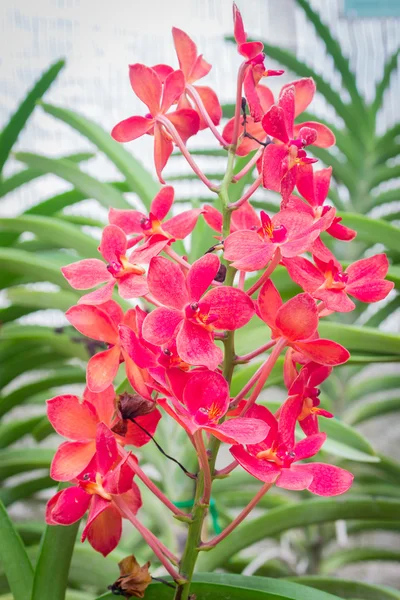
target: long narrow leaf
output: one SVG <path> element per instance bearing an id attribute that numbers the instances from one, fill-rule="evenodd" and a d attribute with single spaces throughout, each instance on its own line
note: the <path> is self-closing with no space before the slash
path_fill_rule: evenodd
<path id="1" fill-rule="evenodd" d="M 340 594 L 340 598 L 352 600 L 400 600 L 400 592 L 392 588 L 374 585 L 367 583 L 351 580 L 345 580 L 338 578 L 328 578 L 320 576 L 304 576 L 300 577 L 291 577 L 289 580 L 324 591 L 336 594 Z"/>
<path id="2" fill-rule="evenodd" d="M 399 47 L 389 58 L 385 65 L 382 79 L 377 83 L 375 91 L 375 97 L 372 103 L 370 108 L 371 112 L 374 117 L 380 108 L 382 104 L 385 92 L 388 88 L 390 84 L 391 77 L 394 72 L 397 68 L 398 58 L 400 51 Z"/>

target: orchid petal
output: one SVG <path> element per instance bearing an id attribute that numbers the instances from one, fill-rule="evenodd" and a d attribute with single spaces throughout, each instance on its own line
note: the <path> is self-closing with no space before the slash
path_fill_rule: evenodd
<path id="1" fill-rule="evenodd" d="M 67 320 L 82 334 L 93 339 L 104 342 L 114 344 L 118 343 L 118 332 L 116 327 L 112 320 L 100 307 L 81 304 L 70 308 L 66 313 Z"/>
<path id="2" fill-rule="evenodd" d="M 87 366 L 87 384 L 90 390 L 97 393 L 102 392 L 111 385 L 118 371 L 119 366 L 120 352 L 119 346 L 114 346 L 108 350 L 98 353 L 92 357 L 90 359 Z"/>
<path id="3" fill-rule="evenodd" d="M 50 477 L 56 481 L 71 481 L 79 475 L 89 464 L 95 454 L 95 444 L 92 440 L 91 442 L 65 442 L 60 445 L 57 450 L 52 461 L 50 469 Z"/>
<path id="4" fill-rule="evenodd" d="M 103 283 L 112 279 L 112 277 L 103 261 L 96 259 L 84 259 L 61 268 L 62 273 L 69 283 L 74 289 L 88 289 L 98 284 Z"/>
<path id="5" fill-rule="evenodd" d="M 137 63 L 129 66 L 129 76 L 131 85 L 134 92 L 138 97 L 148 108 L 151 115 L 155 116 L 159 111 L 160 104 L 161 100 L 162 86 L 160 79 L 156 72 L 152 69 L 142 64 Z"/>
<path id="6" fill-rule="evenodd" d="M 186 320 L 185 320 L 182 327 L 177 334 L 176 342 L 179 355 L 187 364 L 204 366 L 213 371 L 218 367 L 223 357 L 222 350 L 214 344 L 212 333 L 201 326 Z"/>
<path id="7" fill-rule="evenodd" d="M 159 307 L 152 311 L 145 319 L 143 325 L 143 337 L 150 343 L 159 345 L 168 342 L 174 335 L 176 329 L 182 321 L 183 317 L 182 313 L 176 310 L 163 307 Z"/>
<path id="8" fill-rule="evenodd" d="M 90 440 L 95 438 L 97 424 L 99 420 L 94 406 L 85 400 L 82 403 L 77 396 L 71 395 L 59 395 L 47 401 L 47 415 L 50 422 L 58 434 L 71 440 L 77 441 Z"/>
<path id="9" fill-rule="evenodd" d="M 217 319 L 213 322 L 213 326 L 217 329 L 225 329 L 230 331 L 238 329 L 246 325 L 254 314 L 255 310 L 253 300 L 244 291 L 231 287 L 225 286 L 212 289 L 204 296 L 203 301 L 210 305 L 210 314 L 216 315 Z"/>
<path id="10" fill-rule="evenodd" d="M 119 142 L 124 143 L 132 141 L 146 134 L 154 126 L 154 120 L 139 116 L 132 116 L 122 121 L 115 125 L 111 132 L 111 135 L 113 139 Z"/>
<path id="11" fill-rule="evenodd" d="M 278 311 L 276 315 L 276 325 L 288 340 L 298 340 L 307 339 L 313 336 L 318 326 L 318 310 L 314 300 L 307 292 L 296 296 L 284 304 Z"/>
<path id="12" fill-rule="evenodd" d="M 159 302 L 168 307 L 177 309 L 181 309 L 190 301 L 186 287 L 185 277 L 178 265 L 163 257 L 154 257 L 151 261 L 148 276 L 148 284 L 150 292 Z"/>
<path id="13" fill-rule="evenodd" d="M 164 186 L 157 194 L 151 202 L 150 211 L 160 222 L 166 217 L 172 206 L 174 198 L 174 188 L 171 186 Z"/>
<path id="14" fill-rule="evenodd" d="M 308 490 L 313 493 L 322 496 L 336 496 L 344 493 L 351 487 L 354 477 L 351 473 L 336 466 L 320 463 L 310 463 L 308 464 L 301 465 L 301 468 L 311 474 L 313 477 L 311 484 L 308 486 Z"/>
<path id="15" fill-rule="evenodd" d="M 198 301 L 213 281 L 220 267 L 220 259 L 214 254 L 209 253 L 196 260 L 188 271 L 186 282 L 190 301 Z"/>
<path id="16" fill-rule="evenodd" d="M 230 448 L 230 452 L 237 462 L 249 473 L 258 479 L 267 483 L 273 484 L 277 479 L 281 472 L 281 470 L 278 466 L 271 462 L 260 459 L 258 459 L 247 452 L 242 445 L 235 445 Z"/>
<path id="17" fill-rule="evenodd" d="M 110 224 L 118 226 L 119 228 L 123 230 L 125 234 L 142 233 L 141 221 L 146 218 L 144 214 L 138 211 L 134 210 L 125 210 L 110 208 L 109 215 L 109 220 Z"/>

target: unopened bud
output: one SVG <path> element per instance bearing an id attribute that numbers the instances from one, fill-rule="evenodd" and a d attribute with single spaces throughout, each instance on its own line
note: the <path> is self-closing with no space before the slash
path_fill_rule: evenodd
<path id="1" fill-rule="evenodd" d="M 119 398 L 117 407 L 123 421 L 124 420 L 128 420 L 151 413 L 155 408 L 155 402 L 152 400 L 146 399 L 137 394 L 131 394 L 124 392 Z"/>

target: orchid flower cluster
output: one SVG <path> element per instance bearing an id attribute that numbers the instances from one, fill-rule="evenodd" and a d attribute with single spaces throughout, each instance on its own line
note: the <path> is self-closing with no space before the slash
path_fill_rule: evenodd
<path id="1" fill-rule="evenodd" d="M 154 137 L 154 165 L 162 187 L 152 202 L 148 215 L 137 210 L 109 210 L 109 224 L 104 228 L 99 248 L 102 259 L 84 259 L 61 269 L 73 289 L 90 290 L 65 315 L 80 334 L 103 344 L 105 349 L 91 356 L 87 366 L 87 385 L 82 398 L 66 394 L 48 400 L 48 417 L 55 430 L 67 440 L 58 448 L 51 466 L 52 479 L 73 484 L 59 491 L 48 503 L 46 522 L 66 526 L 89 514 L 81 537 L 105 556 L 115 548 L 122 534 L 122 518 L 131 521 L 176 583 L 176 598 L 187 599 L 197 551 L 213 548 L 233 530 L 272 486 L 326 496 L 347 492 L 354 477 L 343 468 L 314 461 L 327 436 L 319 430 L 319 419 L 334 416 L 320 406 L 319 387 L 335 367 L 349 360 L 349 352 L 338 343 L 318 336 L 319 319 L 356 308 L 352 298 L 373 303 L 386 297 L 394 285 L 385 280 L 389 261 L 383 253 L 354 263 L 344 269 L 321 239 L 322 232 L 348 243 L 357 233 L 346 226 L 327 200 L 332 169 L 315 169 L 316 159 L 307 154 L 308 146 L 331 147 L 336 138 L 321 122 L 295 122 L 313 99 L 316 84 L 309 77 L 284 85 L 277 99 L 260 80 L 283 73 L 266 69 L 262 42 L 248 41 L 239 10 L 234 5 L 234 34 L 242 61 L 238 71 L 235 115 L 220 132 L 218 128 L 223 114 L 215 91 L 196 83 L 212 69 L 184 31 L 172 29 L 180 69 L 161 64 L 151 67 L 135 63 L 128 68 L 132 90 L 148 109 L 147 115 L 128 117 L 113 128 L 112 137 L 126 143 L 146 134 Z M 196 495 L 190 515 L 181 511 L 143 471 L 134 450 L 153 441 L 160 418 L 173 419 L 186 433 L 198 456 L 198 472 L 190 475 L 196 482 Z M 264 484 L 251 502 L 223 532 L 213 539 L 202 539 L 202 526 L 209 505 L 213 478 L 226 476 L 239 466 Z M 201 181 L 217 196 L 219 209 L 211 205 L 170 216 L 175 190 L 164 182 L 162 172 L 174 148 L 179 149 Z M 189 528 L 186 548 L 180 560 L 137 518 L 142 501 L 135 479 L 140 479 Z M 220 187 L 208 180 L 185 145 L 190 138 L 207 127 L 227 153 L 227 171 Z M 174 250 L 174 241 L 187 239 L 201 218 L 216 232 L 217 244 L 192 264 Z M 281 354 L 287 398 L 275 415 L 259 396 Z M 246 355 L 235 355 L 234 334 L 253 318 L 265 329 L 265 344 Z M 272 216 L 255 210 L 250 201 L 259 186 L 280 193 L 282 200 L 279 212 Z M 234 367 L 259 357 L 261 364 L 234 399 L 229 392 Z M 284 303 L 270 277 L 279 265 L 303 291 Z M 229 202 L 229 187 L 255 168 L 258 176 L 237 202 Z M 233 461 L 218 471 L 214 467 L 220 443 L 228 444 Z M 120 393 L 113 385 L 121 368 L 125 369 L 130 392 Z M 125 312 L 116 300 L 115 285 L 121 298 L 138 302 Z M 245 167 L 234 176 L 235 158 L 251 154 Z M 251 286 L 246 281 L 247 274 L 253 274 Z"/>

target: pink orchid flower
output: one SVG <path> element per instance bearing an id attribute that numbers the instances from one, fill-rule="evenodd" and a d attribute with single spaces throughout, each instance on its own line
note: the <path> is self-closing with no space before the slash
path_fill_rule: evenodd
<path id="1" fill-rule="evenodd" d="M 293 348 L 310 360 L 326 366 L 332 366 L 344 363 L 349 359 L 350 354 L 343 346 L 330 340 L 317 337 L 317 331 L 319 320 L 318 309 L 312 296 L 306 293 L 299 294 L 284 303 L 271 280 L 267 280 L 260 290 L 257 305 L 258 316 L 271 328 L 272 339 L 284 338 L 289 346 Z"/>
<path id="2" fill-rule="evenodd" d="M 162 257 L 156 257 L 151 260 L 148 276 L 149 289 L 153 297 L 164 306 L 155 309 L 146 318 L 143 325 L 143 337 L 152 344 L 162 345 L 175 338 L 178 353 L 182 360 L 192 365 L 203 365 L 214 371 L 222 359 L 222 351 L 214 343 L 214 329 L 235 330 L 245 325 L 254 313 L 253 301 L 243 291 L 227 286 L 215 288 L 203 295 L 216 276 L 220 266 L 219 258 L 212 254 L 206 254 L 194 263 L 185 276 L 179 266 Z"/>
<path id="3" fill-rule="evenodd" d="M 141 64 L 134 64 L 129 67 L 130 82 L 134 92 L 147 107 L 150 113 L 145 116 L 133 116 L 118 123 L 111 132 L 112 137 L 119 142 L 128 142 L 138 138 L 145 134 L 154 135 L 154 161 L 158 177 L 161 183 L 165 183 L 162 177 L 162 172 L 173 150 L 174 142 L 171 130 L 175 130 L 185 144 L 190 137 L 198 132 L 200 123 L 199 117 L 196 111 L 190 108 L 183 108 L 171 113 L 166 114 L 170 107 L 177 102 L 184 92 L 185 88 L 185 78 L 183 72 L 179 70 L 170 72 L 164 79 L 156 70 Z"/>
<path id="4" fill-rule="evenodd" d="M 389 264 L 385 254 L 380 254 L 360 260 L 353 263 L 343 271 L 340 264 L 334 257 L 327 263 L 314 256 L 315 265 L 303 257 L 297 257 L 285 264 L 292 279 L 315 298 L 322 300 L 329 311 L 344 312 L 352 311 L 355 307 L 354 302 L 347 296 L 350 295 L 363 302 L 377 302 L 385 298 L 394 287 L 394 283 L 386 280 Z"/>
<path id="5" fill-rule="evenodd" d="M 124 362 L 128 379 L 133 388 L 143 397 L 150 398 L 150 394 L 147 384 L 152 380 L 148 370 L 149 365 L 155 364 L 154 354 L 145 344 L 144 340 L 137 338 L 139 309 L 129 309 L 124 316 L 121 306 L 111 300 L 99 306 L 85 305 L 83 304 L 71 307 L 66 313 L 67 319 L 79 332 L 88 337 L 106 343 L 110 348 L 91 357 L 87 366 L 87 386 L 93 392 L 102 392 L 111 385 L 118 371 L 120 363 Z M 128 337 L 126 329 L 130 329 L 132 333 Z M 120 335 L 119 325 L 124 326 Z M 129 355 L 126 349 L 129 345 Z"/>
<path id="6" fill-rule="evenodd" d="M 158 254 L 162 250 L 160 241 L 165 238 L 165 245 L 179 239 L 181 240 L 187 237 L 193 230 L 199 216 L 204 211 L 201 209 L 194 209 L 183 212 L 165 221 L 164 220 L 172 206 L 174 198 L 174 188 L 171 186 L 165 186 L 160 190 L 151 203 L 148 216 L 136 210 L 123 210 L 111 208 L 109 214 L 109 222 L 113 225 L 117 226 L 122 229 L 125 234 L 138 234 L 135 238 L 128 243 L 130 247 L 144 239 L 145 243 L 140 247 L 141 249 L 154 247 L 154 256 Z"/>
<path id="7" fill-rule="evenodd" d="M 289 210 L 282 210 L 271 218 L 262 210 L 260 216 L 258 229 L 236 231 L 227 237 L 224 244 L 224 256 L 227 260 L 232 261 L 232 266 L 240 270 L 250 272 L 264 268 L 279 249 L 282 257 L 290 259 L 310 249 L 314 241 L 319 235 L 323 227 L 333 219 L 334 215 L 327 215 L 316 223 L 310 215 Z"/>
<path id="8" fill-rule="evenodd" d="M 53 459 L 50 470 L 50 476 L 57 481 L 70 481 L 79 475 L 90 463 L 96 452 L 96 432 L 99 424 L 103 423 L 111 429 L 118 421 L 116 414 L 116 395 L 113 387 L 110 386 L 100 393 L 93 393 L 86 387 L 81 401 L 77 396 L 68 394 L 57 396 L 47 401 L 47 416 L 52 426 L 58 434 L 70 440 L 62 443 L 59 447 Z M 151 438 L 130 420 L 127 424 L 127 431 L 124 437 L 114 434 L 119 444 L 140 447 L 149 442 Z M 136 417 L 137 422 L 152 435 L 154 434 L 161 416 L 160 412 L 155 408 L 151 413 Z"/>
<path id="9" fill-rule="evenodd" d="M 263 186 L 267 188 L 281 193 L 284 201 L 286 203 L 296 184 L 299 165 L 316 163 L 316 159 L 307 157 L 304 148 L 309 145 L 313 145 L 325 148 L 332 146 L 335 142 L 334 134 L 326 126 L 316 122 L 304 122 L 298 125 L 293 124 L 296 116 L 296 111 L 300 109 L 301 103 L 296 106 L 296 83 L 282 88 L 277 104 L 272 106 L 263 117 L 262 124 L 265 132 L 273 139 L 274 143 L 267 146 L 263 154 L 262 164 Z M 315 92 L 315 83 L 313 87 Z"/>
<path id="10" fill-rule="evenodd" d="M 260 226 L 260 219 L 255 209 L 251 206 L 250 202 L 246 201 L 236 210 L 232 212 L 230 231 L 232 233 L 241 230 L 257 230 Z M 222 213 L 213 206 L 209 205 L 204 205 L 203 209 L 204 211 L 204 218 L 207 224 L 218 233 L 222 233 L 223 220 Z"/>
<path id="11" fill-rule="evenodd" d="M 95 458 L 86 470 L 77 477 L 75 486 L 62 490 L 49 500 L 46 511 L 46 523 L 50 525 L 62 525 L 67 526 L 80 520 L 89 509 L 87 522 L 82 534 L 82 542 L 87 538 L 94 549 L 106 556 L 118 545 L 122 531 L 122 514 L 114 499 L 119 498 L 136 515 L 142 504 L 139 488 L 133 481 L 134 473 L 125 460 L 120 462 L 116 441 L 111 431 L 103 424 L 98 424 L 96 438 L 96 453 Z"/>
<path id="12" fill-rule="evenodd" d="M 264 482 L 273 484 L 281 488 L 298 491 L 307 489 L 312 493 L 322 496 L 334 496 L 342 494 L 350 488 L 353 480 L 353 475 L 347 471 L 336 466 L 327 464 L 314 462 L 295 465 L 299 461 L 313 457 L 321 448 L 326 439 L 326 434 L 322 433 L 314 434 L 295 444 L 290 442 L 294 434 L 285 430 L 286 424 L 279 420 L 278 422 L 265 406 L 253 406 L 249 412 L 249 416 L 263 420 L 270 426 L 270 430 L 265 440 L 261 443 L 244 446 L 240 445 L 233 446 L 230 451 L 234 458 L 245 470 L 258 479 Z"/>

